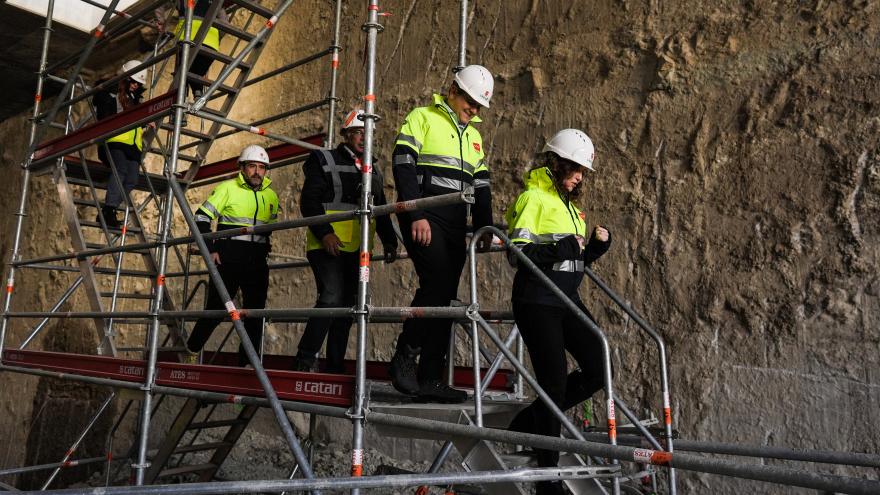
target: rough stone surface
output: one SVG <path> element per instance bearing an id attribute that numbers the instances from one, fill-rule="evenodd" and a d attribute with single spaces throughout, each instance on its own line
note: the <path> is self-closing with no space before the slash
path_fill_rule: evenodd
<path id="1" fill-rule="evenodd" d="M 880 421 L 880 338 L 876 332 L 880 311 L 880 221 L 878 37 L 878 2 L 665 2 L 499 1 L 471 2 L 468 61 L 485 64 L 496 76 L 496 94 L 481 126 L 492 171 L 496 219 L 520 190 L 519 178 L 544 140 L 561 127 L 585 129 L 597 146 L 596 173 L 589 176 L 582 205 L 590 224 L 605 224 L 614 234 L 614 246 L 594 268 L 661 332 L 669 347 L 675 427 L 688 439 L 863 452 L 880 451 L 875 425 Z M 380 121 L 375 151 L 385 175 L 396 129 L 407 111 L 449 86 L 457 42 L 457 3 L 434 0 L 389 1 L 379 46 L 377 92 Z M 656 347 L 597 290 L 584 283 L 582 294 L 612 341 L 618 391 L 633 409 L 660 411 Z M 34 378 L 6 373 L 3 377 L 0 429 L 8 440 L 0 449 L 0 466 L 16 466 L 40 457 L 35 449 L 64 454 L 58 436 L 39 429 L 45 386 Z M 232 118 L 251 121 L 325 97 L 328 63 L 319 62 L 247 89 Z M 328 45 L 332 15 L 327 2 L 299 1 L 292 16 L 282 19 L 256 70 L 262 73 Z M 222 469 L 225 477 L 283 476 L 287 457 L 269 414 L 261 414 L 253 432 Z M 69 250 L 51 182 L 44 176 L 34 182 L 24 236 L 24 257 Z M 27 138 L 23 116 L 0 123 L 4 173 L 0 247 L 7 261 L 20 182 L 18 167 Z M 339 93 L 345 110 L 363 94 L 362 2 L 345 3 Z M 25 271 L 17 277 L 15 309 L 47 308 L 73 276 Z M 374 267 L 374 305 L 408 305 L 416 281 L 410 263 Z M 682 493 L 801 493 L 805 490 L 682 472 Z M 480 259 L 480 298 L 485 307 L 506 307 L 512 273 L 501 255 Z M 270 306 L 305 306 L 315 296 L 311 274 L 304 270 L 273 273 Z M 273 174 L 287 219 L 297 216 L 301 169 L 294 167 Z M 267 126 L 274 132 L 303 137 L 321 129 L 326 113 L 314 112 Z M 267 352 L 293 353 L 303 325 L 269 324 Z M 368 357 L 389 360 L 398 328 L 379 324 L 368 333 Z M 321 442 L 332 442 L 334 470 L 345 470 L 349 429 L 325 422 Z M 303 257 L 304 234 L 302 230 L 274 235 L 274 252 Z M 207 159 L 226 157 L 260 138 L 240 136 L 218 142 Z M 765 461 L 769 463 L 877 479 L 878 471 Z M 416 444 L 397 450 L 395 459 L 430 460 L 432 451 Z M 44 333 L 72 332 L 94 340 L 93 329 L 63 322 Z M 78 431 L 91 414 L 71 411 L 67 425 Z M 23 322 L 15 321 L 7 340 L 18 343 L 27 332 Z M 132 437 L 128 421 L 116 447 L 123 451 Z M 132 330 L 122 340 L 143 341 L 143 330 Z M 190 202 L 199 203 L 208 191 L 193 191 Z M 131 289 L 149 293 L 146 279 Z M 166 424 L 174 418 L 170 409 L 158 418 Z M 48 337 L 40 338 L 35 348 L 49 348 Z M 72 306 L 88 307 L 78 295 Z M 170 289 L 179 298 L 180 284 Z"/>

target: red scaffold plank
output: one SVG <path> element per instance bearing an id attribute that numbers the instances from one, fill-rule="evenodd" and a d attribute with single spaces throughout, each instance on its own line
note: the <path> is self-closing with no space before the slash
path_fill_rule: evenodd
<path id="1" fill-rule="evenodd" d="M 5 350 L 2 361 L 5 365 L 22 367 L 131 382 L 141 382 L 145 377 L 146 361 L 99 356 L 39 351 Z M 192 365 L 161 361 L 157 366 L 156 384 L 164 386 L 225 393 L 233 395 L 264 397 L 264 393 L 253 369 L 206 365 Z M 349 375 L 333 375 L 273 370 L 266 370 L 279 399 L 345 406 L 351 405 L 354 388 L 354 377 Z"/>
<path id="2" fill-rule="evenodd" d="M 92 355 L 71 354 L 45 351 L 7 350 L 3 354 L 3 363 L 7 365 L 39 369 L 74 374 L 132 382 L 138 382 L 143 380 L 145 373 L 145 362 L 141 360 L 134 360 Z"/>
<path id="3" fill-rule="evenodd" d="M 172 387 L 222 392 L 237 395 L 264 396 L 263 390 L 253 370 L 245 368 L 233 368 L 225 366 L 199 365 L 164 362 L 158 367 L 157 384 Z M 279 399 L 333 405 L 350 406 L 354 391 L 354 377 L 349 375 L 334 375 L 288 371 L 266 370 Z"/>
<path id="4" fill-rule="evenodd" d="M 35 150 L 32 163 L 36 164 L 79 149 L 105 138 L 128 130 L 164 116 L 171 111 L 175 96 L 173 92 L 168 92 L 115 115 L 80 129 L 72 133 L 41 143 Z"/>
<path id="5" fill-rule="evenodd" d="M 236 156 L 201 166 L 193 179 L 193 182 L 216 177 L 236 172 L 238 168 L 238 157 Z M 277 162 L 291 158 L 308 154 L 310 150 L 301 146 L 286 143 L 268 148 L 266 149 L 271 163 Z M 325 134 L 317 134 L 312 136 L 307 137 L 301 140 L 317 146 L 321 146 L 325 138 Z"/>
<path id="6" fill-rule="evenodd" d="M 515 380 L 515 373 L 508 369 L 499 369 L 491 381 L 489 390 L 512 392 Z M 368 361 L 366 367 L 367 379 L 375 381 L 391 381 L 388 369 L 389 364 L 385 362 Z M 209 362 L 221 366 L 237 366 L 239 357 L 237 353 L 231 352 L 216 353 L 210 352 L 204 352 L 203 362 Z M 293 356 L 265 355 L 263 359 L 263 364 L 267 369 L 278 370 L 289 370 L 293 368 Z M 469 367 L 456 366 L 453 377 L 455 386 L 465 388 L 473 388 L 473 370 Z M 160 352 L 159 361 L 177 362 L 177 354 L 169 352 Z M 345 363 L 345 375 L 355 375 L 355 361 L 348 359 Z M 324 369 L 325 359 L 320 359 L 319 364 L 319 369 Z M 482 374 L 486 373 L 489 369 L 483 368 Z M 321 373 L 317 374 L 324 376 L 335 376 Z"/>

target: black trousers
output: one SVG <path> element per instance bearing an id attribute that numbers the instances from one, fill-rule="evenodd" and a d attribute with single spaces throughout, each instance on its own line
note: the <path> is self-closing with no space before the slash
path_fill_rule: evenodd
<path id="1" fill-rule="evenodd" d="M 565 411 L 589 398 L 604 386 L 601 342 L 572 312 L 564 308 L 537 304 L 531 304 L 513 301 L 513 309 L 516 323 L 529 352 L 536 380 L 540 386 L 561 410 Z M 561 424 L 539 398 L 516 416 L 510 427 L 512 430 L 556 437 L 560 434 Z M 558 452 L 538 449 L 539 467 L 553 467 L 558 465 Z M 566 351 L 571 354 L 581 369 L 568 373 Z M 578 301 L 579 307 L 592 319 L 590 312 Z"/>
<path id="2" fill-rule="evenodd" d="M 318 295 L 314 308 L 343 307 L 353 307 L 356 301 L 358 282 L 359 252 L 341 252 L 338 256 L 334 256 L 321 249 L 308 251 L 307 258 L 315 278 Z M 344 358 L 347 347 L 352 318 L 347 317 L 337 318 L 310 318 L 298 345 L 298 356 L 306 358 L 314 358 L 320 351 L 327 338 L 327 357 L 328 363 L 327 372 L 341 372 L 344 367 Z"/>
<path id="3" fill-rule="evenodd" d="M 429 221 L 431 225 L 431 244 L 427 246 L 418 245 L 413 242 L 411 234 L 411 224 L 402 222 L 400 226 L 404 244 L 413 263 L 419 279 L 419 286 L 411 303 L 412 307 L 447 306 L 457 297 L 459 281 L 466 258 L 465 230 L 442 228 L 437 224 Z M 397 348 L 401 349 L 404 344 L 414 348 L 421 347 L 418 371 L 418 381 L 442 380 L 453 320 L 441 319 L 407 319 L 403 325 L 403 330 L 398 340 Z"/>
<path id="4" fill-rule="evenodd" d="M 235 297 L 236 292 L 240 289 L 242 293 L 243 307 L 247 309 L 261 309 L 265 307 L 267 296 L 269 271 L 265 261 L 261 264 L 222 262 L 221 254 L 221 263 L 217 267 L 223 281 L 231 297 Z M 214 330 L 223 320 L 211 318 L 199 318 L 196 323 L 188 340 L 187 347 L 192 351 L 197 352 L 201 350 L 209 339 Z M 244 318 L 244 325 L 251 342 L 259 355 L 262 337 L 262 318 Z M 225 309 L 224 303 L 213 284 L 209 280 L 205 310 Z M 244 365 L 249 363 L 242 345 L 239 349 L 240 364 Z"/>
<path id="5" fill-rule="evenodd" d="M 135 145 L 131 145 L 115 143 L 107 143 L 106 147 L 100 143 L 98 147 L 98 156 L 100 161 L 109 168 L 114 165 L 119 176 L 123 190 L 120 189 L 115 178 L 112 173 L 108 178 L 105 199 L 105 206 L 116 208 L 125 201 L 125 196 L 131 192 L 137 184 L 139 175 L 139 168 L 141 156 L 141 152 Z M 109 157 L 107 152 L 109 149 Z"/>

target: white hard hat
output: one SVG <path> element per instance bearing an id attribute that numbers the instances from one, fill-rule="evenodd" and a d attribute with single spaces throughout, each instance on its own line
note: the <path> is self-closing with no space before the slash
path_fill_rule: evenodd
<path id="1" fill-rule="evenodd" d="M 494 84 L 494 80 L 492 74 L 484 67 L 480 65 L 469 65 L 455 74 L 454 81 L 457 85 L 479 104 L 484 107 L 489 108 L 490 101 L 493 94 Z"/>
<path id="2" fill-rule="evenodd" d="M 590 138 L 582 131 L 575 129 L 565 129 L 558 132 L 548 140 L 543 149 L 542 152 L 552 151 L 562 158 L 576 163 L 594 172 L 593 164 L 594 156 L 594 146 Z"/>
<path id="3" fill-rule="evenodd" d="M 145 85 L 146 84 L 147 76 L 146 70 L 143 70 L 133 73 L 128 76 L 133 80 Z M 123 64 L 121 72 L 126 72 L 136 67 L 142 63 L 141 61 L 137 60 L 129 60 Z"/>
<path id="4" fill-rule="evenodd" d="M 364 111 L 360 109 L 356 109 L 349 112 L 344 119 L 342 124 L 341 131 L 344 131 L 351 128 L 361 128 L 365 127 L 364 122 L 360 117 L 364 114 Z"/>
<path id="5" fill-rule="evenodd" d="M 265 149 L 258 145 L 250 145 L 242 150 L 238 160 L 239 166 L 247 162 L 257 162 L 262 163 L 268 166 L 269 164 L 269 158 Z"/>

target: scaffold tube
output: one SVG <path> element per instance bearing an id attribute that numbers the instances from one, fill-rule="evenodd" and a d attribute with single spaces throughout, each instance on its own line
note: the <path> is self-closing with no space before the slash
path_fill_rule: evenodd
<path id="1" fill-rule="evenodd" d="M 645 463 L 666 463 L 674 467 L 693 471 L 849 494 L 866 495 L 880 493 L 880 482 L 792 469 L 752 464 L 740 464 L 725 460 L 713 459 L 688 454 L 660 452 L 593 442 L 550 437 L 490 428 L 480 428 L 426 419 L 408 417 L 376 412 L 365 409 L 366 416 L 371 423 L 509 444 Z M 0 370 L 64 379 L 73 379 L 84 382 L 137 390 L 140 385 L 136 383 L 41 370 L 2 365 Z M 285 410 L 318 414 L 344 419 L 348 417 L 344 408 L 289 401 L 279 401 Z M 198 391 L 157 385 L 153 388 L 155 393 L 222 402 L 230 402 L 230 395 L 223 393 Z M 236 403 L 265 407 L 269 404 L 265 398 L 234 396 Z M 229 489 L 196 493 L 228 493 L 240 491 L 228 485 Z M 122 491 L 114 494 L 119 495 L 139 493 L 167 493 L 152 491 Z M 149 490 L 160 486 L 123 487 L 127 490 Z M 58 490 L 47 492 L 65 494 L 73 491 Z M 280 487 L 277 491 L 290 488 Z M 195 486 L 191 484 L 174 486 Z M 112 495 L 109 491 L 100 493 Z"/>
<path id="2" fill-rule="evenodd" d="M 213 240 L 244 234 L 263 234 L 279 230 L 350 220 L 357 216 L 358 211 L 348 211 L 337 213 L 301 218 L 264 225 L 225 230 L 203 234 L 202 239 Z M 378 216 L 461 203 L 470 203 L 474 200 L 471 191 L 466 191 L 372 207 L 372 216 Z M 134 243 L 124 247 L 113 246 L 60 255 L 53 255 L 9 263 L 13 266 L 22 266 L 89 257 L 105 254 L 126 251 L 137 251 L 156 248 L 160 244 L 157 240 L 152 242 Z M 193 242 L 195 238 L 191 235 L 183 237 L 168 239 L 166 245 L 171 246 Z"/>

